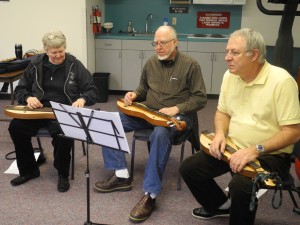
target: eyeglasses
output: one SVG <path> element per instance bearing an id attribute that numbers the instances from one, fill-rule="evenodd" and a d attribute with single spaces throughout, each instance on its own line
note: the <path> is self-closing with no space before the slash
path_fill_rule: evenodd
<path id="1" fill-rule="evenodd" d="M 50 40 L 52 40 L 56 38 L 63 39 L 64 37 L 64 35 L 62 35 L 60 36 L 51 34 L 46 37 Z"/>
<path id="2" fill-rule="evenodd" d="M 175 39 L 172 39 L 168 41 L 155 41 L 151 42 L 151 44 L 153 47 L 157 47 L 159 45 L 162 47 L 164 47 L 170 42 L 174 40 Z"/>
<path id="3" fill-rule="evenodd" d="M 232 57 L 236 57 L 240 55 L 241 54 L 249 52 L 252 52 L 249 50 L 242 52 L 240 52 L 236 50 L 233 50 L 229 51 L 231 50 L 226 50 L 225 52 L 225 56 L 229 55 L 228 54 Z"/>

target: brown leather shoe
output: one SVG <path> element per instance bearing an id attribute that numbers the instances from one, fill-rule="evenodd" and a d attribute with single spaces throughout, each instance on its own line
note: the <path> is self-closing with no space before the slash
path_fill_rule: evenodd
<path id="1" fill-rule="evenodd" d="M 155 199 L 152 199 L 148 193 L 146 196 L 145 194 L 142 198 L 136 205 L 132 210 L 129 216 L 129 218 L 132 222 L 137 223 L 143 222 L 144 221 L 149 218 L 154 208 L 155 203 Z"/>
<path id="2" fill-rule="evenodd" d="M 107 193 L 117 191 L 130 191 L 132 188 L 131 179 L 129 178 L 119 178 L 114 174 L 111 178 L 105 181 L 97 181 L 99 182 L 95 183 L 94 188 L 95 190 L 101 193 Z"/>

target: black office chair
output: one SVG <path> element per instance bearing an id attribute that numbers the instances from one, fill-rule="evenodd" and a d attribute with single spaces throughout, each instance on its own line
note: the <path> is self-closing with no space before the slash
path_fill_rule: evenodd
<path id="1" fill-rule="evenodd" d="M 37 163 L 41 165 L 42 164 L 45 162 L 44 153 L 43 155 L 44 150 L 42 146 L 40 138 L 45 137 L 51 137 L 49 132 L 47 128 L 46 127 L 42 127 L 44 128 L 39 129 L 36 135 L 32 137 L 36 137 L 37 139 L 38 147 L 33 149 L 36 152 L 40 152 L 40 155 L 38 159 L 37 158 Z M 73 140 L 73 144 L 71 150 L 71 157 L 72 155 L 71 162 L 71 180 L 74 180 L 74 163 L 75 154 L 74 147 L 75 149 L 74 142 Z M 13 157 L 10 156 L 16 152 L 14 151 L 7 153 L 5 157 L 8 160 L 13 160 L 17 158 Z M 83 154 L 86 155 L 85 146 L 83 140 L 82 142 Z"/>
<path id="2" fill-rule="evenodd" d="M 181 145 L 180 164 L 182 161 L 184 156 L 185 144 L 187 140 L 191 143 L 192 147 L 192 153 L 193 155 L 196 149 L 196 151 L 200 150 L 200 141 L 199 137 L 198 118 L 197 113 L 196 111 L 193 115 L 193 119 L 194 121 L 193 126 L 190 132 L 185 132 L 177 137 L 174 141 L 173 139 L 172 145 Z M 147 141 L 148 151 L 150 151 L 150 143 L 149 139 L 153 129 L 149 128 L 149 129 L 138 130 L 134 132 L 133 137 L 132 145 L 131 162 L 130 176 L 133 181 L 134 169 L 135 148 L 135 144 L 136 140 L 143 141 Z M 177 190 L 181 190 L 181 177 L 178 173 Z"/>
<path id="3" fill-rule="evenodd" d="M 294 178 L 290 173 L 288 178 L 285 180 L 278 179 L 274 179 L 277 185 L 274 188 L 272 185 L 272 187 L 262 184 L 257 188 L 253 190 L 253 194 L 260 189 L 263 189 L 274 190 L 273 198 L 272 199 L 272 206 L 274 209 L 278 209 L 281 205 L 282 201 L 282 195 L 281 191 L 288 191 L 290 197 L 293 203 L 293 212 L 299 214 L 300 216 L 300 209 L 295 197 L 294 194 L 298 195 L 299 200 L 300 198 L 300 187 L 296 187 L 295 184 Z M 300 148 L 299 150 L 300 141 L 299 141 L 295 144 L 294 151 L 290 157 L 292 163 L 296 162 L 295 161 L 295 155 L 299 154 Z M 277 200 L 275 194 L 279 191 L 279 201 L 277 195 Z M 254 205 L 254 196 L 252 196 L 252 202 Z M 275 201 L 278 201 L 277 205 L 275 205 Z"/>
<path id="4" fill-rule="evenodd" d="M 36 137 L 37 138 L 38 148 L 34 148 L 35 152 L 41 152 L 39 153 L 43 154 L 44 150 L 42 146 L 40 138 L 45 137 L 51 137 L 49 132 L 47 128 L 46 127 L 42 127 L 44 128 L 39 129 L 37 133 L 34 137 Z M 71 180 L 74 180 L 74 160 L 75 154 L 74 147 L 75 149 L 74 143 L 74 139 L 72 144 L 71 151 Z M 85 152 L 84 153 L 85 155 Z"/>

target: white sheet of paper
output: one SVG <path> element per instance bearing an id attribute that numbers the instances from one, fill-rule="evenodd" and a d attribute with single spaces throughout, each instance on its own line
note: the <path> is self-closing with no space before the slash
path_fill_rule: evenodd
<path id="1" fill-rule="evenodd" d="M 121 122 L 120 117 L 118 112 L 110 112 L 94 110 L 86 108 L 79 108 L 66 105 L 51 101 L 50 103 L 62 130 L 65 136 L 79 140 L 87 141 L 87 136 L 85 132 L 79 119 L 78 112 L 82 115 L 84 123 L 88 126 L 88 133 L 90 134 L 92 143 L 97 144 L 103 146 L 107 146 L 116 149 L 124 151 L 130 154 L 130 151 L 126 136 Z"/>
<path id="2" fill-rule="evenodd" d="M 14 160 L 10 166 L 4 173 L 9 174 L 14 174 L 19 175 L 19 171 L 18 169 L 16 160 Z M 37 160 L 40 154 L 40 152 L 36 152 L 35 154 L 34 152 L 35 159 Z"/>
<path id="3" fill-rule="evenodd" d="M 257 197 L 258 199 L 265 194 L 268 190 L 269 189 L 259 189 L 259 191 L 257 193 Z M 228 186 L 227 188 L 226 186 L 225 191 L 227 191 L 228 193 L 229 189 Z"/>

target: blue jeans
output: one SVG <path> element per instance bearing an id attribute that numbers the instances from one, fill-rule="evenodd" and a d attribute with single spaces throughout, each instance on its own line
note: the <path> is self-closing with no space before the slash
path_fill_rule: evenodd
<path id="1" fill-rule="evenodd" d="M 154 126 L 142 119 L 136 117 L 128 116 L 120 112 L 120 116 L 125 133 L 137 130 L 150 128 L 154 128 L 154 129 L 150 137 L 150 151 L 145 170 L 143 186 L 144 191 L 147 192 L 156 194 L 160 193 L 161 189 L 161 185 L 163 174 L 165 170 L 169 157 L 172 146 L 172 142 L 173 138 L 180 134 L 181 132 L 177 130 L 175 126 L 170 128 L 166 127 Z M 115 170 L 123 169 L 127 168 L 127 164 L 124 152 L 115 150 L 108 147 L 102 147 L 102 152 L 104 160 L 104 164 L 106 169 Z M 181 116 L 181 120 L 185 121 L 187 125 L 186 130 L 183 132 L 188 132 L 192 127 L 192 115 L 187 115 L 185 116 Z"/>

